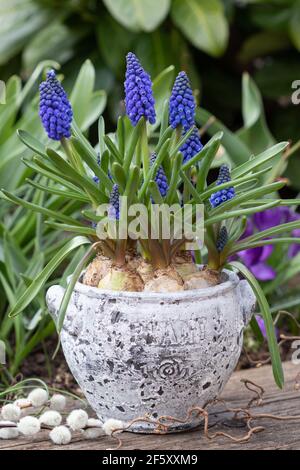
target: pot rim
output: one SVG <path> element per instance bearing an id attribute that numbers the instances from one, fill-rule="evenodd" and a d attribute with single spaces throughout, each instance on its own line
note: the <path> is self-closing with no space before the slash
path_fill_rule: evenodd
<path id="1" fill-rule="evenodd" d="M 241 281 L 237 274 L 231 271 L 223 269 L 222 273 L 226 275 L 227 280 L 215 286 L 202 289 L 197 289 L 175 292 L 161 292 L 159 293 L 142 291 L 140 292 L 112 291 L 86 285 L 79 281 L 75 284 L 74 291 L 92 298 L 99 298 L 108 297 L 112 299 L 134 299 L 144 301 L 159 301 L 163 300 L 172 301 L 182 301 L 189 300 L 187 301 L 209 298 L 221 295 L 236 288 Z M 80 277 L 80 280 L 84 274 L 84 270 Z M 71 276 L 67 279 L 69 280 Z"/>

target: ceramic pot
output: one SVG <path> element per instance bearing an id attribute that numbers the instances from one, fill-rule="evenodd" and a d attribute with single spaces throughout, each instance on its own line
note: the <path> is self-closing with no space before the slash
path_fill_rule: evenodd
<path id="1" fill-rule="evenodd" d="M 76 285 L 67 312 L 61 335 L 61 342 L 68 365 L 90 404 L 102 421 L 112 418 L 128 422 L 134 418 L 146 415 L 153 418 L 168 415 L 184 420 L 192 406 L 204 406 L 220 394 L 233 371 L 240 356 L 243 340 L 243 331 L 252 316 L 256 301 L 254 294 L 246 280 L 241 280 L 233 272 L 223 271 L 221 284 L 210 288 L 173 293 L 123 292 L 104 291 L 84 285 L 80 281 Z M 64 293 L 63 288 L 57 285 L 48 290 L 46 300 L 54 321 Z M 168 429 L 173 432 L 191 428 L 199 425 L 199 420 L 192 418 L 183 424 L 174 424 Z M 155 427 L 147 423 L 137 423 L 131 430 L 137 432 L 151 432 Z"/>

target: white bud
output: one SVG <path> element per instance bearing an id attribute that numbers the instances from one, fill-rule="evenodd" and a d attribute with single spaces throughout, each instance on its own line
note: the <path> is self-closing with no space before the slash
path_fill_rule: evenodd
<path id="1" fill-rule="evenodd" d="M 4 405 L 1 410 L 1 415 L 4 420 L 12 421 L 16 422 L 20 419 L 21 415 L 21 409 L 17 406 L 14 404 L 6 404 L 8 405 Z"/>
<path id="2" fill-rule="evenodd" d="M 40 423 L 38 419 L 32 416 L 26 416 L 22 418 L 21 419 L 17 425 L 18 429 L 20 433 L 26 436 L 32 436 L 36 434 L 40 431 Z"/>
<path id="3" fill-rule="evenodd" d="M 121 432 L 125 425 L 125 423 L 119 420 L 112 419 L 108 419 L 103 425 L 102 427 L 105 433 L 110 436 L 115 430 L 120 430 L 117 432 Z"/>
<path id="4" fill-rule="evenodd" d="M 15 405 L 22 409 L 23 408 L 27 408 L 31 406 L 31 402 L 27 399 L 29 398 L 20 398 L 14 401 L 14 405 Z"/>
<path id="5" fill-rule="evenodd" d="M 70 427 L 74 431 L 85 428 L 87 424 L 89 418 L 87 412 L 83 410 L 73 410 L 69 415 L 67 418 L 67 423 Z"/>
<path id="6" fill-rule="evenodd" d="M 60 425 L 62 421 L 62 416 L 56 411 L 46 411 L 40 416 L 39 420 L 41 424 L 44 424 L 51 427 L 55 427 Z"/>
<path id="7" fill-rule="evenodd" d="M 65 409 L 66 405 L 66 398 L 64 395 L 58 394 L 54 394 L 50 400 L 50 405 L 51 409 L 58 411 L 62 411 Z"/>
<path id="8" fill-rule="evenodd" d="M 58 445 L 65 445 L 69 443 L 70 443 L 72 436 L 70 430 L 65 426 L 58 426 L 53 429 L 49 434 L 49 436 L 53 443 L 57 444 Z"/>
<path id="9" fill-rule="evenodd" d="M 87 423 L 87 427 L 94 428 L 102 428 L 102 424 L 103 424 L 99 419 L 89 418 Z"/>
<path id="10" fill-rule="evenodd" d="M 82 429 L 87 425 L 88 419 L 88 415 L 85 411 L 81 409 L 76 409 L 78 410 L 73 410 L 67 418 L 67 423 L 72 430 L 78 430 Z"/>
<path id="11" fill-rule="evenodd" d="M 28 396 L 28 399 L 34 407 L 40 407 L 44 405 L 48 400 L 48 393 L 45 389 L 39 388 L 35 388 L 37 389 L 32 390 Z"/>
<path id="12" fill-rule="evenodd" d="M 83 438 L 88 440 L 92 439 L 96 439 L 102 435 L 103 435 L 103 431 L 101 428 L 97 427 L 91 428 L 93 427 L 82 430 L 81 431 Z"/>
<path id="13" fill-rule="evenodd" d="M 15 427 L 9 427 L 5 428 L 1 428 L 0 431 L 0 439 L 14 439 L 18 437 L 19 436 L 19 432 L 17 428 Z"/>

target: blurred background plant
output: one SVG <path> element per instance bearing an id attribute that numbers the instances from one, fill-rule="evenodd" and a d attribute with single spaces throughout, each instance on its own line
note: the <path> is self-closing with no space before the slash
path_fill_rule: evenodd
<path id="1" fill-rule="evenodd" d="M 292 83 L 300 78 L 300 0 L 138 0 L 9 0 L 0 0 L 0 79 L 7 83 L 7 105 L 0 105 L 0 185 L 35 204 L 42 196 L 38 189 L 28 185 L 25 178 L 29 178 L 37 185 L 44 182 L 37 181 L 33 169 L 26 168 L 19 160 L 29 153 L 16 135 L 16 128 L 23 128 L 41 140 L 43 135 L 37 112 L 37 82 L 43 69 L 54 60 L 63 66 L 64 86 L 70 95 L 77 121 L 85 132 L 89 130 L 91 141 L 96 144 L 97 126 L 93 124 L 103 111 L 110 126 L 107 131 L 112 130 L 123 105 L 123 79 L 125 68 L 124 55 L 130 50 L 136 52 L 146 70 L 154 77 L 173 63 L 175 67 L 174 73 L 184 69 L 189 73 L 200 108 L 197 113 L 197 124 L 204 127 L 203 143 L 220 129 L 225 133 L 215 166 L 227 161 L 234 167 L 281 140 L 291 140 L 291 145 L 278 159 L 272 173 L 272 180 L 284 177 L 288 179 L 288 188 L 280 192 L 282 196 L 293 199 L 300 189 L 300 128 L 300 107 L 291 102 Z M 49 318 L 45 316 L 44 293 L 22 318 L 11 320 L 6 319 L 7 310 L 35 273 L 52 257 L 52 246 L 60 242 L 49 228 L 44 227 L 39 216 L 0 200 L 0 287 L 1 291 L 0 312 L 0 338 L 10 339 L 9 360 L 11 373 L 15 374 L 26 355 L 54 330 Z M 276 272 L 276 278 L 260 281 L 271 303 L 273 312 L 286 307 L 298 316 L 300 303 L 297 276 L 300 270 L 300 255 L 295 253 L 290 258 L 277 247 L 270 253 L 253 255 L 249 264 L 261 261 Z M 70 214 L 80 208 L 75 204 L 62 207 L 59 195 L 45 201 L 45 207 Z M 283 319 L 283 327 L 290 331 L 295 328 L 294 322 Z M 167 87 L 169 87 L 173 77 L 169 68 Z M 94 63 L 86 62 L 77 78 L 78 71 L 87 58 Z M 43 253 L 38 258 L 32 256 L 39 251 Z M 212 170 L 211 181 L 217 176 Z M 260 230 L 255 224 L 252 230 Z M 14 357 L 14 349 L 20 353 Z"/>
<path id="2" fill-rule="evenodd" d="M 193 87 L 198 90 L 201 105 L 213 113 L 231 128 L 238 129 L 241 124 L 241 96 L 239 92 L 241 72 L 248 71 L 256 82 L 264 100 L 267 119 L 271 133 L 265 137 L 271 140 L 273 135 L 277 141 L 289 139 L 296 141 L 300 137 L 298 127 L 300 108 L 291 103 L 292 82 L 300 78 L 300 4 L 297 0 L 140 0 L 59 0 L 0 0 L 0 77 L 5 80 L 14 73 L 19 73 L 26 80 L 39 61 L 46 59 L 54 59 L 63 65 L 68 82 L 74 83 L 76 71 L 85 59 L 89 58 L 93 61 L 96 71 L 96 83 L 109 93 L 108 112 L 113 122 L 119 113 L 120 100 L 123 96 L 122 81 L 124 74 L 124 54 L 130 49 L 142 58 L 144 67 L 154 76 L 170 64 L 174 64 L 177 72 L 184 68 L 192 79 Z M 297 158 L 292 158 L 286 173 L 291 180 L 294 189 L 300 189 L 300 172 Z"/>
<path id="3" fill-rule="evenodd" d="M 0 339 L 6 343 L 8 367 L 0 370 L 0 381 L 10 380 L 10 375 L 15 375 L 23 361 L 37 345 L 42 346 L 45 339 L 53 333 L 55 329 L 48 315 L 44 298 L 45 290 L 41 290 L 34 303 L 24 311 L 25 315 L 17 319 L 8 318 L 8 311 L 26 288 L 31 279 L 50 261 L 57 249 L 66 239 L 61 239 L 48 227 L 43 224 L 43 215 L 19 208 L 2 199 L 0 205 Z M 34 169 L 26 167 L 20 158 L 25 158 L 32 154 L 22 143 L 17 135 L 16 130 L 21 127 L 38 135 L 42 142 L 48 142 L 38 116 L 38 104 L 37 87 L 45 68 L 54 67 L 59 68 L 59 64 L 50 60 L 39 63 L 23 87 L 19 76 L 11 76 L 6 85 L 6 104 L 0 107 L 0 181 L 1 187 L 9 188 L 24 199 L 27 203 L 40 204 L 48 211 L 56 211 L 67 216 L 80 210 L 81 204 L 76 201 L 67 202 L 58 194 L 46 199 L 37 186 L 46 182 L 36 175 Z M 80 69 L 70 95 L 74 111 L 83 131 L 87 131 L 89 127 L 99 117 L 106 105 L 106 94 L 103 90 L 94 91 L 95 73 L 94 68 L 90 61 L 86 61 Z M 81 253 L 72 260 L 71 270 L 61 271 L 62 279 L 63 284 L 78 262 Z"/>

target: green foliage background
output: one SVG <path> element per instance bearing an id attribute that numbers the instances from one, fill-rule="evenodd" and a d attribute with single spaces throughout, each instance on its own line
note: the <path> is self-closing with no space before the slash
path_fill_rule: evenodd
<path id="1" fill-rule="evenodd" d="M 5 80 L 14 73 L 20 73 L 24 80 L 41 60 L 54 59 L 63 65 L 63 71 L 71 85 L 79 67 L 86 58 L 90 58 L 96 66 L 96 85 L 109 93 L 108 111 L 111 121 L 115 121 L 123 95 L 124 54 L 129 50 L 136 52 L 153 77 L 172 63 L 178 70 L 185 68 L 192 78 L 193 87 L 199 89 L 199 102 L 233 130 L 241 127 L 241 73 L 247 70 L 256 82 L 263 96 L 268 125 L 276 141 L 288 139 L 298 140 L 300 136 L 299 124 L 300 108 L 291 103 L 292 82 L 300 78 L 300 0 L 66 0 L 62 2 L 58 0 L 0 0 L 0 77 Z M 298 160 L 294 154 L 290 162 L 287 174 L 296 190 L 300 190 L 300 174 Z"/>
<path id="2" fill-rule="evenodd" d="M 0 111 L 0 185 L 33 204 L 43 203 L 41 192 L 30 189 L 26 183 L 27 176 L 37 184 L 46 184 L 21 163 L 21 157 L 27 158 L 29 154 L 16 134 L 16 129 L 21 128 L 33 134 L 39 139 L 46 139 L 37 114 L 37 89 L 44 66 L 54 60 L 62 65 L 63 83 L 72 101 L 76 120 L 85 133 L 89 128 L 92 142 L 96 145 L 96 123 L 103 110 L 108 131 L 114 129 L 117 117 L 122 110 L 125 55 L 130 49 L 138 55 L 146 69 L 156 81 L 156 102 L 169 91 L 174 78 L 171 64 L 175 65 L 176 73 L 184 68 L 190 76 L 201 107 L 196 116 L 199 127 L 206 123 L 212 114 L 219 118 L 208 130 L 206 140 L 218 131 L 223 131 L 224 157 L 235 166 L 248 160 L 252 153 L 257 154 L 279 141 L 291 140 L 294 145 L 290 151 L 290 159 L 281 166 L 280 155 L 274 166 L 273 179 L 282 172 L 290 179 L 291 185 L 285 195 L 295 197 L 300 189 L 299 141 L 300 137 L 300 107 L 291 103 L 292 82 L 300 79 L 300 0 L 9 0 L 0 0 L 0 79 L 5 81 L 7 86 L 7 103 Z M 30 352 L 54 332 L 54 327 L 47 313 L 44 300 L 45 289 L 56 280 L 54 276 L 40 293 L 34 304 L 27 308 L 22 318 L 9 319 L 6 313 L 39 270 L 52 258 L 56 248 L 63 242 L 52 229 L 42 223 L 42 216 L 0 200 L 0 339 L 5 340 L 8 346 L 10 372 L 13 376 Z M 277 293 L 271 303 L 274 314 L 279 308 L 299 307 L 299 288 L 283 305 L 280 301 L 282 294 L 281 287 L 299 271 L 299 255 L 281 273 L 274 282 L 263 287 L 267 295 Z M 77 214 L 80 205 L 66 203 L 58 196 L 45 201 L 45 208 L 69 215 Z M 78 263 L 82 253 L 81 249 L 69 267 L 59 277 L 62 284 Z M 5 377 L 0 370 L 0 387 Z"/>

